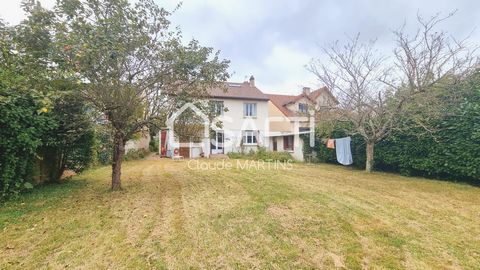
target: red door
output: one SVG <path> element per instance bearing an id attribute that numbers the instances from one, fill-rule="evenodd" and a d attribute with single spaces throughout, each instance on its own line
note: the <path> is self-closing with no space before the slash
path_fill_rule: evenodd
<path id="1" fill-rule="evenodd" d="M 167 151 L 167 130 L 161 130 L 160 139 L 161 137 L 161 146 L 160 144 L 161 152 L 161 157 L 166 157 Z"/>

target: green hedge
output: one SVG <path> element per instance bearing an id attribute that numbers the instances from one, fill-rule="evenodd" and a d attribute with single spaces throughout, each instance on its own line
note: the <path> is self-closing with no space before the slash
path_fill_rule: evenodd
<path id="1" fill-rule="evenodd" d="M 403 132 L 396 132 L 386 140 L 378 144 L 376 151 L 376 157 L 375 161 L 377 169 L 399 172 L 406 175 L 417 175 L 429 177 L 459 180 L 459 181 L 480 180 L 480 92 L 478 89 L 459 106 L 453 110 L 454 114 L 434 123 L 437 131 L 431 134 L 417 128 L 413 128 Z"/>
<path id="2" fill-rule="evenodd" d="M 43 105 L 42 101 L 43 99 L 30 93 L 25 94 L 15 91 L 0 89 L 0 193 L 0 201 L 8 197 L 8 196 L 17 194 L 23 190 L 32 188 L 33 181 L 32 176 L 37 150 L 43 143 L 42 139 L 45 134 L 56 127 L 56 124 L 48 113 L 41 111 Z"/>
<path id="3" fill-rule="evenodd" d="M 480 87 L 478 81 L 473 80 L 462 87 L 466 88 L 462 90 L 463 101 L 459 105 L 445 108 L 448 112 L 447 116 L 430 124 L 436 131 L 432 133 L 427 132 L 418 126 L 405 124 L 406 128 L 395 132 L 375 146 L 375 157 L 374 166 L 376 170 L 395 172 L 410 176 L 419 176 L 459 181 L 479 183 L 480 179 Z M 342 122 L 332 122 L 319 125 L 316 130 L 316 145 L 312 148 L 306 143 L 304 147 L 305 154 L 316 153 L 314 161 L 337 164 L 335 150 L 326 148 L 325 138 L 337 138 L 346 136 L 344 130 L 346 123 Z M 352 136 L 352 153 L 355 167 L 364 169 L 365 163 L 365 144 L 361 136 Z M 306 136 L 303 142 L 309 142 Z"/>
<path id="4" fill-rule="evenodd" d="M 137 160 L 142 159 L 146 157 L 150 154 L 150 151 L 146 149 L 131 149 L 133 150 L 129 150 L 124 156 L 124 160 L 126 161 L 133 160 Z"/>
<path id="5" fill-rule="evenodd" d="M 293 161 L 293 158 L 289 152 L 281 152 L 267 151 L 265 147 L 259 147 L 258 151 L 253 151 L 253 150 L 246 154 L 239 153 L 233 152 L 228 153 L 229 158 L 236 159 L 249 159 L 253 160 L 274 161 L 278 161 L 282 162 Z"/>
<path id="6" fill-rule="evenodd" d="M 309 155 L 313 154 L 314 156 L 311 162 L 317 162 L 334 164 L 338 164 L 336 156 L 336 150 L 327 148 L 326 145 L 326 139 L 331 138 L 340 138 L 349 136 L 345 131 L 345 126 L 348 123 L 342 122 L 326 122 L 316 127 L 314 147 L 310 147 L 308 134 L 300 135 L 304 143 L 304 154 Z M 354 136 L 350 136 L 352 139 L 351 145 L 353 161 L 353 166 L 364 169 L 365 165 L 365 143 L 362 137 L 358 135 Z"/>

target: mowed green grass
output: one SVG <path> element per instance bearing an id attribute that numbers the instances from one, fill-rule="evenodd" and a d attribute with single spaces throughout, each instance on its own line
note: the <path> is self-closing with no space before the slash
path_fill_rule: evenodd
<path id="1" fill-rule="evenodd" d="M 260 169 L 238 169 L 201 171 L 188 169 L 187 161 L 174 162 L 170 160 L 144 160 L 123 163 L 123 191 L 113 192 L 109 191 L 110 167 L 99 168 L 74 177 L 60 185 L 45 186 L 0 206 L 0 269 L 80 268 L 85 269 L 242 269 L 246 268 L 269 269 L 480 269 L 480 188 L 467 185 L 378 173 L 369 174 L 339 166 L 294 164 L 292 170 Z"/>

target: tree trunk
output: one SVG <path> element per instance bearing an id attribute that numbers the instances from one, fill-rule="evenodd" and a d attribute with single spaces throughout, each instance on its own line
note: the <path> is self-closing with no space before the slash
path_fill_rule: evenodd
<path id="1" fill-rule="evenodd" d="M 372 142 L 368 142 L 367 140 L 366 151 L 366 164 L 365 171 L 368 172 L 372 172 L 373 168 L 374 156 L 374 143 Z"/>
<path id="2" fill-rule="evenodd" d="M 121 188 L 121 167 L 125 150 L 125 140 L 124 136 L 121 132 L 117 132 L 114 137 L 114 147 L 112 161 L 112 190 L 120 190 Z"/>

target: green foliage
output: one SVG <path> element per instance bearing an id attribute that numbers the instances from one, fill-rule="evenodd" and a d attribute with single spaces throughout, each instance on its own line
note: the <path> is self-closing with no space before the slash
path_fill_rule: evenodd
<path id="1" fill-rule="evenodd" d="M 111 164 L 112 160 L 112 156 L 113 150 L 112 146 L 113 144 L 113 137 L 111 132 L 111 128 L 105 125 L 96 125 L 94 135 L 95 133 L 94 140 L 94 155 L 93 160 L 94 158 L 93 165 L 104 165 Z"/>
<path id="2" fill-rule="evenodd" d="M 55 36 L 58 64 L 71 74 L 75 74 L 81 82 L 86 82 L 82 92 L 96 110 L 105 114 L 114 133 L 112 163 L 112 190 L 121 188 L 120 167 L 124 153 L 123 146 L 136 133 L 166 117 L 174 111 L 178 100 L 188 102 L 203 98 L 208 94 L 208 89 L 226 80 L 229 75 L 227 71 L 229 61 L 220 59 L 219 53 L 208 47 L 201 46 L 195 39 L 184 45 L 179 29 L 171 29 L 169 18 L 171 13 L 162 8 L 153 0 L 140 0 L 133 3 L 123 0 L 64 0 L 57 2 L 56 10 Z"/>
<path id="3" fill-rule="evenodd" d="M 149 150 L 145 149 L 132 149 L 127 152 L 123 158 L 125 161 L 132 160 L 137 160 L 142 159 L 149 155 Z"/>
<path id="4" fill-rule="evenodd" d="M 395 172 L 411 176 L 420 176 L 461 181 L 480 181 L 480 74 L 473 77 L 450 91 L 443 91 L 438 98 L 448 105 L 443 107 L 443 116 L 434 118 L 425 123 L 432 131 L 428 132 L 422 127 L 416 124 L 419 117 L 418 113 L 397 120 L 404 122 L 403 128 L 395 131 L 388 137 L 375 145 L 375 168 L 381 170 Z M 325 139 L 342 137 L 346 135 L 344 126 L 346 122 L 327 122 L 317 127 L 315 147 L 311 148 L 306 143 L 304 147 L 305 154 L 316 152 L 316 162 L 337 163 L 335 149 L 328 149 L 325 144 Z M 354 161 L 354 166 L 361 168 L 365 166 L 365 144 L 361 136 L 352 136 L 352 153 Z M 451 98 L 450 93 L 461 97 L 460 101 L 456 101 Z M 455 106 L 450 104 L 457 102 Z M 308 138 L 303 140 L 308 142 Z"/>
<path id="5" fill-rule="evenodd" d="M 47 165 L 51 166 L 51 170 L 49 178 L 50 181 L 58 181 L 66 168 L 78 173 L 90 166 L 93 162 L 92 157 L 94 142 L 94 134 L 92 117 L 88 112 L 88 108 L 85 102 L 75 87 L 70 85 L 57 85 L 57 97 L 53 102 L 52 118 L 57 123 L 57 127 L 46 134 L 44 139 L 46 146 L 42 155 L 46 160 Z M 63 89 L 70 86 L 72 90 Z"/>
<path id="6" fill-rule="evenodd" d="M 413 175 L 467 181 L 471 180 L 476 181 L 480 180 L 480 85 L 470 85 L 473 89 L 459 106 L 449 108 L 452 113 L 441 119 L 431 122 L 436 131 L 428 133 L 417 127 L 412 127 L 403 131 L 394 133 L 386 140 L 378 144 L 376 162 L 379 169 L 399 172 L 406 175 Z"/>
<path id="7" fill-rule="evenodd" d="M 29 16 L 22 23 L 13 27 L 6 27 L 0 23 L 0 172 L 0 200 L 24 190 L 33 188 L 32 183 L 47 181 L 58 181 L 65 168 L 79 171 L 87 167 L 90 162 L 91 154 L 87 153 L 91 150 L 92 137 L 91 121 L 86 111 L 86 104 L 78 94 L 79 86 L 59 65 L 52 64 L 57 54 L 53 42 L 54 13 L 44 9 L 34 1 L 25 1 L 22 6 Z"/>
<path id="8" fill-rule="evenodd" d="M 2 84 L 2 77 L 3 73 L 0 68 L 0 172 L 0 200 L 5 198 L 12 194 L 17 194 L 26 188 L 30 187 L 27 182 L 32 180 L 32 171 L 37 149 L 43 144 L 42 138 L 48 132 L 56 127 L 56 124 L 48 113 L 41 112 L 44 107 L 43 98 L 32 93 L 22 93 L 5 89 Z"/>
<path id="9" fill-rule="evenodd" d="M 158 153 L 159 149 L 159 143 L 158 138 L 152 136 L 150 141 L 149 144 L 149 151 L 153 153 Z"/>
<path id="10" fill-rule="evenodd" d="M 352 138 L 351 146 L 353 161 L 353 166 L 360 168 L 365 168 L 365 143 L 363 137 L 356 135 L 351 136 L 347 133 L 349 122 L 329 121 L 327 122 L 323 122 L 316 127 L 314 147 L 310 147 L 308 134 L 301 135 L 304 145 L 303 147 L 305 155 L 313 154 L 312 162 L 316 162 L 338 164 L 336 156 L 336 150 L 327 148 L 326 145 L 326 139 L 330 138 L 334 139 L 349 136 Z"/>
<path id="11" fill-rule="evenodd" d="M 227 155 L 232 159 L 248 159 L 252 160 L 275 161 L 281 161 L 279 162 L 293 161 L 293 158 L 289 152 L 279 152 L 269 151 L 264 147 L 259 147 L 257 151 L 255 151 L 251 150 L 249 153 L 245 154 L 246 153 L 229 152 Z"/>

